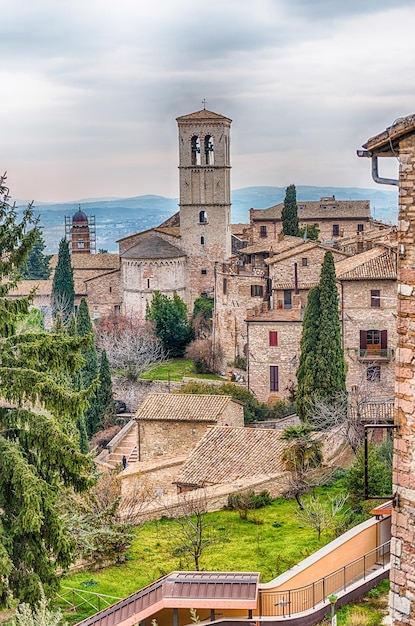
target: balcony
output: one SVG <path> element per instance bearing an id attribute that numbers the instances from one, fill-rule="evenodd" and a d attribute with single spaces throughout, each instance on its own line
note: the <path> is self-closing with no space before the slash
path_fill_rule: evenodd
<path id="1" fill-rule="evenodd" d="M 393 348 L 380 348 L 376 349 L 372 348 L 368 348 L 364 349 L 357 349 L 358 356 L 358 360 L 362 362 L 387 362 L 391 360 L 394 356 L 394 352 L 395 352 Z"/>

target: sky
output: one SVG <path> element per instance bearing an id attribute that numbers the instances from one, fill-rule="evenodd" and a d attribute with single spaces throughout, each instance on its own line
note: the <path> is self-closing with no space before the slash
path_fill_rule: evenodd
<path id="1" fill-rule="evenodd" d="M 178 149 L 176 117 L 202 109 L 204 99 L 209 110 L 231 118 L 232 189 L 262 185 L 283 187 L 291 184 L 374 188 L 369 160 L 356 158 L 356 150 L 370 137 L 390 126 L 396 119 L 415 112 L 415 0 L 30 0 L 2 0 L 0 11 L 0 171 L 7 171 L 11 197 L 39 202 L 75 201 L 88 198 L 125 197 L 151 194 L 178 197 Z M 396 159 L 382 159 L 379 175 L 397 177 Z"/>

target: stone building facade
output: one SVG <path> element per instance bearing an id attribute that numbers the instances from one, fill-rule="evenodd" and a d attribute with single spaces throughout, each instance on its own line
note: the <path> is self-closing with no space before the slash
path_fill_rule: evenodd
<path id="1" fill-rule="evenodd" d="M 382 133 L 368 140 L 364 146 L 367 155 L 376 160 L 380 157 L 399 157 L 399 172 L 398 268 L 398 293 L 397 322 L 398 344 L 396 354 L 395 405 L 394 470 L 393 475 L 394 505 L 392 513 L 391 570 L 390 576 L 391 588 L 389 607 L 393 626 L 415 625 L 415 489 L 414 484 L 415 462 L 415 405 L 414 401 L 415 379 L 415 346 L 414 342 L 415 330 L 415 113 L 396 121 Z"/>
<path id="2" fill-rule="evenodd" d="M 323 242 L 334 242 L 343 237 L 347 237 L 370 229 L 370 201 L 337 200 L 333 197 L 323 197 L 319 202 L 310 201 L 304 202 L 297 202 L 300 229 L 307 226 L 316 226 L 319 230 L 319 239 Z M 281 217 L 283 206 L 283 202 L 266 209 L 260 210 L 250 209 L 250 218 L 252 243 L 256 243 L 262 239 L 275 240 L 282 229 L 282 221 Z"/>

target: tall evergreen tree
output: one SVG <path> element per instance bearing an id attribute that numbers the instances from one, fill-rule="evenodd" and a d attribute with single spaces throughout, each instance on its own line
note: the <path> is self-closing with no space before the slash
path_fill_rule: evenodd
<path id="1" fill-rule="evenodd" d="M 155 334 L 163 346 L 166 353 L 171 357 L 179 357 L 183 356 L 187 346 L 194 337 L 194 333 L 191 325 L 188 319 L 187 306 L 175 291 L 172 300 L 158 291 L 155 291 L 150 305 L 147 309 L 146 319 L 154 324 Z"/>
<path id="2" fill-rule="evenodd" d="M 331 402 L 341 392 L 346 394 L 346 375 L 347 369 L 342 346 L 341 329 L 339 315 L 338 292 L 333 253 L 328 250 L 325 255 L 321 273 L 319 286 L 320 292 L 320 308 L 319 337 L 317 352 L 318 369 L 316 373 L 316 386 L 319 391 L 320 396 Z"/>
<path id="3" fill-rule="evenodd" d="M 98 359 L 93 336 L 93 328 L 86 299 L 82 297 L 76 317 L 76 334 L 80 337 L 88 337 L 90 342 L 89 346 L 82 351 L 82 355 L 84 358 L 84 364 L 80 370 L 81 388 L 87 388 L 97 380 L 99 375 Z M 98 398 L 98 390 L 89 398 L 89 405 L 85 413 L 85 423 L 88 436 L 91 437 L 98 429 L 101 416 Z"/>
<path id="4" fill-rule="evenodd" d="M 98 398 L 99 410 L 101 420 L 106 418 L 107 420 L 111 421 L 111 417 L 115 416 L 115 402 L 113 398 L 113 392 L 111 374 L 107 354 L 105 350 L 102 350 L 100 359 L 99 378 Z"/>
<path id="5" fill-rule="evenodd" d="M 45 255 L 44 250 L 46 246 L 40 230 L 36 228 L 36 237 L 33 246 L 28 255 L 27 260 L 22 269 L 22 275 L 24 279 L 34 279 L 45 280 L 50 277 L 51 270 L 49 262 L 52 255 Z"/>
<path id="6" fill-rule="evenodd" d="M 80 364 L 79 348 L 85 344 L 85 339 L 72 339 L 62 334 L 40 332 L 15 334 L 18 314 L 27 313 L 30 303 L 28 298 L 10 300 L 7 296 L 19 279 L 18 270 L 22 265 L 35 239 L 33 215 L 30 208 L 25 211 L 19 222 L 14 209 L 9 202 L 4 176 L 0 181 L 0 438 L 0 604 L 5 604 L 11 595 L 22 601 L 32 603 L 39 599 L 41 582 L 48 595 L 58 587 L 57 570 L 68 566 L 72 558 L 74 543 L 67 533 L 55 506 L 63 486 L 70 486 L 79 492 L 89 486 L 90 460 L 80 453 L 64 426 L 83 412 L 89 391 L 74 394 L 57 381 L 56 374 L 65 370 L 71 374 Z"/>
<path id="7" fill-rule="evenodd" d="M 283 230 L 283 235 L 300 236 L 298 213 L 298 208 L 296 198 L 296 187 L 292 184 L 287 187 L 285 195 L 281 218 L 282 218 Z"/>
<path id="8" fill-rule="evenodd" d="M 342 347 L 338 302 L 338 293 L 333 254 L 328 250 L 325 255 L 318 286 L 310 290 L 304 316 L 299 367 L 297 371 L 297 411 L 300 418 L 306 422 L 310 413 L 313 400 L 322 399 L 332 404 L 339 395 L 346 393 L 346 364 Z"/>
<path id="9" fill-rule="evenodd" d="M 297 372 L 297 382 L 296 403 L 297 413 L 302 421 L 306 421 L 310 410 L 310 403 L 315 393 L 315 385 L 316 371 L 318 367 L 317 358 L 316 358 L 319 334 L 320 308 L 320 292 L 319 285 L 310 289 L 304 314 L 300 347 L 300 353 L 299 366 Z"/>
<path id="10" fill-rule="evenodd" d="M 74 285 L 73 269 L 71 263 L 69 245 L 65 239 L 61 239 L 59 247 L 58 260 L 53 279 L 51 300 L 52 313 L 54 320 L 59 312 L 60 313 L 64 324 L 68 322 L 73 311 L 74 305 L 75 290 Z"/>

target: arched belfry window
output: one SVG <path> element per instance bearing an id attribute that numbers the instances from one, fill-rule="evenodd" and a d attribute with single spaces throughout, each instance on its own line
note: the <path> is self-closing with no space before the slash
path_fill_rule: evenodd
<path id="1" fill-rule="evenodd" d="M 203 210 L 199 212 L 199 223 L 202 224 L 207 223 L 207 212 Z"/>
<path id="2" fill-rule="evenodd" d="M 212 136 L 208 135 L 206 137 L 205 135 L 204 145 L 205 161 L 206 165 L 213 165 L 214 161 L 214 148 Z"/>
<path id="3" fill-rule="evenodd" d="M 192 165 L 200 165 L 201 163 L 201 158 L 200 141 L 198 137 L 197 136 L 193 136 L 191 142 L 191 159 Z"/>

